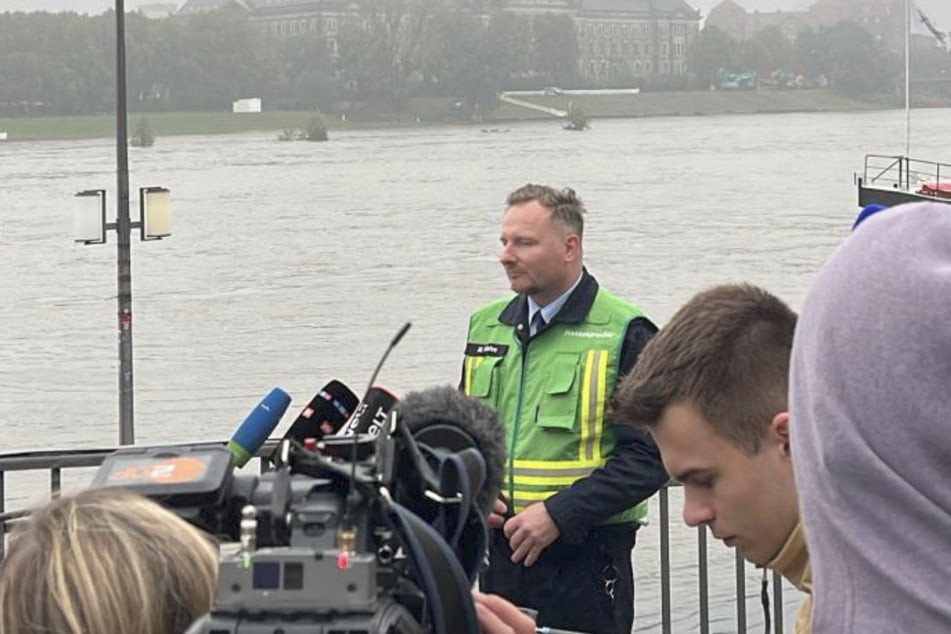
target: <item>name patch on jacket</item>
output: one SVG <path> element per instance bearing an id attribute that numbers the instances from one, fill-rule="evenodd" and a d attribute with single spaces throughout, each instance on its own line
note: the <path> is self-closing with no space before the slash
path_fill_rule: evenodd
<path id="1" fill-rule="evenodd" d="M 500 344 L 487 344 L 467 343 L 465 354 L 468 356 L 496 357 L 504 357 L 506 354 L 509 347 L 508 345 Z"/>

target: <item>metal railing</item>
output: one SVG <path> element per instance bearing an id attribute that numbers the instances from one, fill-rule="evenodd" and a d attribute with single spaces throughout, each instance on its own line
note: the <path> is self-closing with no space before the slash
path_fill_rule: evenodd
<path id="1" fill-rule="evenodd" d="M 889 189 L 898 189 L 923 194 L 927 193 L 920 191 L 922 183 L 940 183 L 942 178 L 951 179 L 951 164 L 920 160 L 902 156 L 874 155 L 865 156 L 865 163 L 863 183 L 867 186 Z"/>
<path id="2" fill-rule="evenodd" d="M 27 515 L 28 510 L 6 512 L 5 480 L 7 472 L 35 472 L 48 471 L 51 496 L 58 497 L 62 486 L 62 470 L 97 466 L 117 448 L 98 448 L 54 451 L 43 451 L 0 454 L 0 560 L 4 556 L 5 536 L 9 524 Z M 672 633 L 672 622 L 669 490 L 679 484 L 671 482 L 659 491 L 660 523 L 661 613 L 662 634 Z M 709 596 L 709 572 L 707 550 L 707 529 L 702 526 L 697 529 L 699 596 L 698 602 L 700 634 L 710 634 Z M 737 549 L 735 557 L 735 574 L 736 588 L 735 599 L 737 632 L 743 633 L 747 631 L 746 563 Z M 774 571 L 772 575 L 772 633 L 780 634 L 784 633 L 784 614 L 782 577 Z M 271 455 L 278 441 L 268 441 L 257 453 L 263 471 L 266 467 L 265 456 Z"/>

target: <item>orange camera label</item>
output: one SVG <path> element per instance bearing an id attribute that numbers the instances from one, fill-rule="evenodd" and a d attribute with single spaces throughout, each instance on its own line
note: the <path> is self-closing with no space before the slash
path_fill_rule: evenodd
<path id="1" fill-rule="evenodd" d="M 177 457 L 138 465 L 134 464 L 125 466 L 110 475 L 108 479 L 110 482 L 131 484 L 133 483 L 180 484 L 199 480 L 204 476 L 207 469 L 205 462 L 199 459 L 188 457 Z"/>

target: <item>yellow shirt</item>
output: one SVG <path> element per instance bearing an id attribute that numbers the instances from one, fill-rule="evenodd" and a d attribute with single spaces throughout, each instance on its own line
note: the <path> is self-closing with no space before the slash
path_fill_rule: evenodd
<path id="1" fill-rule="evenodd" d="M 767 567 L 778 572 L 798 589 L 806 595 L 800 605 L 792 631 L 796 634 L 811 634 L 811 599 L 812 589 L 811 570 L 807 548 L 801 522 L 799 522 L 790 534 L 780 551 L 771 561 L 767 563 Z"/>

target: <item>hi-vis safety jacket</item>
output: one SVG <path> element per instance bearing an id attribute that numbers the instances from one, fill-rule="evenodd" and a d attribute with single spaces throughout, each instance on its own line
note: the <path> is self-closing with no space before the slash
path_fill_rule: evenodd
<path id="1" fill-rule="evenodd" d="M 638 309 L 608 293 L 585 271 L 583 278 L 552 322 L 534 337 L 528 337 L 528 300 L 523 296 L 495 301 L 476 311 L 470 321 L 463 375 L 463 391 L 497 410 L 505 426 L 507 458 L 504 491 L 516 513 L 535 502 L 542 501 L 567 541 L 581 540 L 585 532 L 594 525 L 646 521 L 646 501 L 667 479 L 656 449 L 643 433 L 605 421 L 605 412 L 620 373 L 629 370 L 644 343 L 657 329 Z"/>

